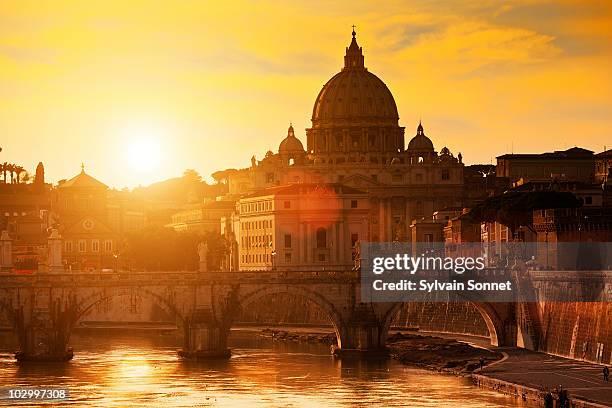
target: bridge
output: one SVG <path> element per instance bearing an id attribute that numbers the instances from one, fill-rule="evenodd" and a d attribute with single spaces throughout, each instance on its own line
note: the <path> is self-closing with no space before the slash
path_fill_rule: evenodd
<path id="1" fill-rule="evenodd" d="M 72 358 L 72 350 L 69 346 L 70 335 L 74 327 L 99 303 L 119 296 L 136 295 L 148 298 L 169 314 L 184 334 L 184 343 L 180 355 L 190 358 L 209 358 L 228 357 L 230 353 L 227 344 L 229 332 L 241 310 L 259 299 L 281 293 L 303 297 L 319 306 L 328 316 L 334 328 L 337 339 L 335 354 L 368 356 L 385 354 L 386 342 L 392 319 L 403 303 L 371 303 L 362 301 L 361 296 L 359 271 L 348 270 L 326 271 L 182 272 L 136 272 L 132 271 L 104 272 L 39 272 L 28 276 L 0 272 L 0 311 L 6 314 L 16 334 L 20 349 L 15 358 L 21 360 L 67 360 Z M 506 303 L 473 303 L 488 326 L 492 346 L 518 346 L 537 349 L 538 330 L 536 304 Z"/>

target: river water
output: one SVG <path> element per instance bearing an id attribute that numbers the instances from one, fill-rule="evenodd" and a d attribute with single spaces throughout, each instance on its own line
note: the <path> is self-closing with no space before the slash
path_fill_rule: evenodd
<path id="1" fill-rule="evenodd" d="M 207 407 L 280 407 L 399 406 L 422 407 L 508 407 L 519 406 L 515 399 L 473 387 L 469 379 L 429 372 L 404 366 L 394 361 L 372 362 L 338 360 L 329 355 L 329 347 L 317 344 L 282 343 L 259 337 L 255 332 L 232 332 L 230 344 L 234 352 L 229 361 L 199 362 L 183 361 L 177 358 L 176 351 L 181 342 L 173 336 L 117 334 L 113 333 L 72 335 L 71 343 L 75 351 L 75 359 L 68 363 L 16 364 L 8 351 L 0 351 L 0 387 L 67 387 L 71 397 L 57 405 L 63 406 L 120 407 L 155 407 L 159 406 L 182 407 L 194 406 Z M 0 405 L 8 403 L 0 399 Z M 33 403 L 23 402 L 26 406 Z"/>

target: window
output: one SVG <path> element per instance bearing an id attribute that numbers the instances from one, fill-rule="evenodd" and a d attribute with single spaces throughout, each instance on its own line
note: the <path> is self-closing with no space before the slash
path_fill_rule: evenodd
<path id="1" fill-rule="evenodd" d="M 376 174 L 372 174 L 371 177 L 373 181 L 377 182 L 378 180 L 378 176 Z"/>
<path id="2" fill-rule="evenodd" d="M 358 243 L 359 238 L 357 233 L 352 233 L 351 236 L 351 247 L 355 248 L 357 241 Z"/>
<path id="3" fill-rule="evenodd" d="M 325 254 L 322 253 L 318 255 L 318 261 L 323 262 L 325 262 L 326 259 Z"/>
<path id="4" fill-rule="evenodd" d="M 112 240 L 106 240 L 104 244 L 104 250 L 107 252 L 112 252 L 113 248 L 113 245 Z"/>
<path id="5" fill-rule="evenodd" d="M 86 252 L 86 241 L 84 240 L 79 240 L 78 243 L 78 248 L 79 252 Z"/>
<path id="6" fill-rule="evenodd" d="M 284 244 L 285 248 L 291 248 L 292 246 L 292 238 L 291 234 L 285 234 L 284 239 Z"/>
<path id="7" fill-rule="evenodd" d="M 285 263 L 290 264 L 292 260 L 292 257 L 290 252 L 285 252 Z"/>
<path id="8" fill-rule="evenodd" d="M 274 173 L 267 173 L 266 176 L 266 182 L 271 183 L 274 181 Z"/>
<path id="9" fill-rule="evenodd" d="M 357 208 L 358 206 L 358 201 L 356 200 L 351 200 L 351 208 Z"/>
<path id="10" fill-rule="evenodd" d="M 68 252 L 72 252 L 73 248 L 72 247 L 72 241 L 66 241 L 65 244 L 65 251 Z"/>
<path id="11" fill-rule="evenodd" d="M 592 198 L 591 196 L 587 196 L 586 198 L 585 196 L 585 204 L 587 205 L 591 205 L 592 203 Z"/>
<path id="12" fill-rule="evenodd" d="M 324 228 L 318 228 L 316 232 L 316 242 L 317 248 L 326 248 L 327 246 L 327 238 L 326 229 Z"/>
<path id="13" fill-rule="evenodd" d="M 284 208 L 287 209 L 291 208 L 291 202 L 289 201 L 284 201 Z"/>
<path id="14" fill-rule="evenodd" d="M 442 180 L 449 180 L 450 178 L 450 174 L 448 169 L 443 169 L 441 175 Z"/>
<path id="15" fill-rule="evenodd" d="M 100 250 L 100 245 L 99 240 L 92 240 L 92 251 L 95 252 L 99 252 Z"/>

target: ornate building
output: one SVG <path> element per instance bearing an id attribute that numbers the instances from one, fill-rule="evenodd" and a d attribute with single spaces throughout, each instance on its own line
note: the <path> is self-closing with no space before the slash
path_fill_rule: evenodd
<path id="1" fill-rule="evenodd" d="M 261 270 L 276 267 L 298 269 L 302 267 L 323 266 L 336 266 L 349 267 L 353 265 L 356 244 L 367 237 L 368 232 L 367 219 L 369 212 L 369 202 L 367 193 L 341 184 L 315 184 L 302 183 L 276 187 L 272 187 L 244 197 L 236 204 L 240 214 L 233 229 L 237 232 L 238 253 L 234 255 L 230 269 L 234 269 L 236 264 L 240 270 Z"/>
<path id="2" fill-rule="evenodd" d="M 268 151 L 262 161 L 252 157 L 250 168 L 216 172 L 213 177 L 220 182 L 228 184 L 229 195 L 235 199 L 266 188 L 294 183 L 340 183 L 366 192 L 369 197 L 368 231 L 363 240 L 378 241 L 409 240 L 411 220 L 431 217 L 436 210 L 464 205 L 464 167 L 460 153 L 456 158 L 446 146 L 436 153 L 433 143 L 426 134 L 423 125 L 419 123 L 415 135 L 406 146 L 403 127 L 399 125 L 398 111 L 393 95 L 385 83 L 365 67 L 362 49 L 357 43 L 356 34 L 353 30 L 351 43 L 346 49 L 343 68 L 325 84 L 315 100 L 312 116 L 312 127 L 306 130 L 307 150 L 296 136 L 293 127 L 289 127 L 287 136 L 279 145 L 278 154 Z"/>

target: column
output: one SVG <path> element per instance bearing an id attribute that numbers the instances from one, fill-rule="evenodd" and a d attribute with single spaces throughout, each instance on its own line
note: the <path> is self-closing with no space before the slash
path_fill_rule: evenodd
<path id="1" fill-rule="evenodd" d="M 385 225 L 386 241 L 392 241 L 393 239 L 391 231 L 392 227 L 392 219 L 391 202 L 391 198 L 390 196 L 386 202 L 385 221 Z"/>
<path id="2" fill-rule="evenodd" d="M 306 224 L 306 229 L 305 227 L 306 232 L 305 237 L 305 244 L 304 248 L 305 252 L 305 261 L 308 265 L 312 263 L 312 258 L 311 253 L 312 255 L 311 246 L 312 248 L 311 237 L 311 228 L 310 224 Z"/>
<path id="3" fill-rule="evenodd" d="M 342 221 L 339 221 L 338 225 L 339 235 L 338 241 L 339 251 L 339 263 L 343 263 L 347 262 L 346 257 L 345 230 L 346 223 Z"/>
<path id="4" fill-rule="evenodd" d="M 379 228 L 379 240 L 380 242 L 384 242 L 384 213 L 385 211 L 384 198 L 380 198 L 379 201 L 378 205 L 379 209 L 379 222 L 378 220 Z"/>
<path id="5" fill-rule="evenodd" d="M 299 262 L 300 264 L 304 264 L 306 263 L 305 252 L 306 232 L 305 223 L 301 222 L 300 221 L 298 228 L 298 242 Z"/>
<path id="6" fill-rule="evenodd" d="M 333 264 L 338 263 L 338 255 L 337 257 L 339 245 L 338 232 L 338 223 L 336 222 L 331 225 L 331 239 L 332 247 L 330 251 L 330 262 Z"/>

